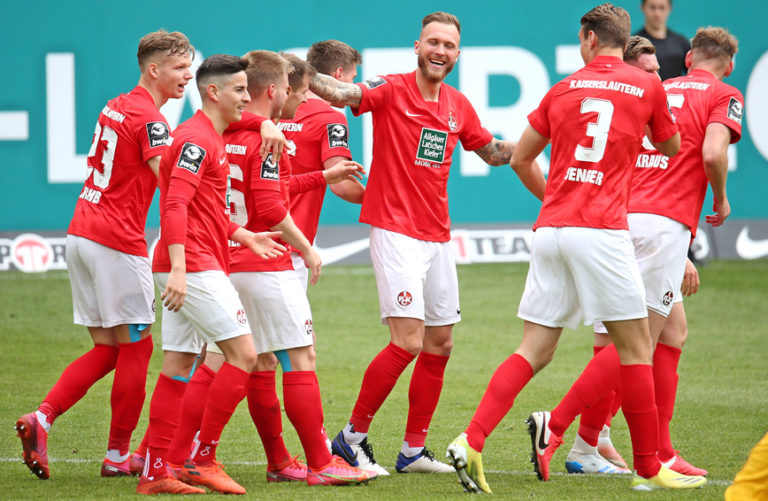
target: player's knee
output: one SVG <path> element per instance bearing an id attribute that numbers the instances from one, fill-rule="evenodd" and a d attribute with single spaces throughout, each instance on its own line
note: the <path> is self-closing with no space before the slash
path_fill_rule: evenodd
<path id="1" fill-rule="evenodd" d="M 394 344 L 407 351 L 414 356 L 418 356 L 423 349 L 424 345 L 423 340 L 419 337 L 411 336 L 394 343 Z"/>
<path id="2" fill-rule="evenodd" d="M 278 364 L 278 360 L 276 356 L 271 352 L 266 352 L 258 355 L 257 359 L 256 370 L 259 371 L 275 371 Z"/>

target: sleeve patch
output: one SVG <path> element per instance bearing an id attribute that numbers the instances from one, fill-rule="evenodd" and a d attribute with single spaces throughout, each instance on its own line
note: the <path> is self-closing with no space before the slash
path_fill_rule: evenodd
<path id="1" fill-rule="evenodd" d="M 743 110 L 743 104 L 736 99 L 732 97 L 729 102 L 727 114 L 727 117 L 735 122 L 740 125 L 742 124 Z"/>
<path id="2" fill-rule="evenodd" d="M 349 148 L 348 143 L 348 128 L 343 124 L 327 124 L 327 135 L 329 144 L 329 148 L 336 148 L 338 147 Z"/>
<path id="3" fill-rule="evenodd" d="M 170 135 L 168 126 L 163 122 L 157 121 L 155 122 L 150 122 L 146 124 L 146 128 L 148 137 L 149 145 L 152 148 L 159 146 L 170 146 Z"/>
<path id="4" fill-rule="evenodd" d="M 260 171 L 260 178 L 265 179 L 279 181 L 279 169 L 278 164 L 274 161 L 271 153 L 269 153 L 266 158 L 262 163 Z"/>
<path id="5" fill-rule="evenodd" d="M 365 81 L 363 83 L 368 89 L 372 89 L 380 86 L 386 83 L 387 83 L 385 79 L 384 78 L 380 76 L 376 76 Z"/>
<path id="6" fill-rule="evenodd" d="M 177 162 L 177 166 L 188 170 L 196 175 L 206 155 L 206 150 L 201 147 L 190 142 L 185 142 L 181 150 L 179 158 Z"/>

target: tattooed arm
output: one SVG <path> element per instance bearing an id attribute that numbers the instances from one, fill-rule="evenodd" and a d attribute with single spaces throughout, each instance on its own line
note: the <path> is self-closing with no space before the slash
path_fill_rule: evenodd
<path id="1" fill-rule="evenodd" d="M 361 104 L 362 92 L 358 86 L 350 83 L 345 83 L 327 75 L 318 73 L 310 79 L 310 90 L 318 96 L 336 106 L 342 107 L 343 106 L 357 107 Z"/>
<path id="2" fill-rule="evenodd" d="M 510 141 L 502 141 L 494 138 L 493 140 L 486 145 L 473 151 L 479 156 L 489 165 L 497 166 L 504 165 L 509 163 L 515 148 L 515 144 Z"/>

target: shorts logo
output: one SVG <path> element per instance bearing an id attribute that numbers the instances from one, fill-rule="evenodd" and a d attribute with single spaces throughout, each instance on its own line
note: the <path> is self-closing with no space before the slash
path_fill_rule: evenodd
<path id="1" fill-rule="evenodd" d="M 422 160 L 438 163 L 442 163 L 444 159 L 446 149 L 448 134 L 447 132 L 426 128 L 422 128 L 416 158 Z"/>
<path id="2" fill-rule="evenodd" d="M 198 171 L 206 155 L 206 151 L 202 148 L 190 142 L 185 142 L 182 148 L 181 153 L 177 162 L 177 166 L 188 170 L 196 174 Z"/>
<path id="3" fill-rule="evenodd" d="M 348 149 L 348 134 L 347 127 L 343 124 L 327 124 L 327 137 L 328 135 L 329 148 L 343 147 Z"/>
<path id="4" fill-rule="evenodd" d="M 152 148 L 163 145 L 169 145 L 169 139 L 170 135 L 168 126 L 162 122 L 148 122 L 146 126 L 148 136 L 149 144 Z"/>
<path id="5" fill-rule="evenodd" d="M 413 298 L 411 293 L 407 291 L 402 291 L 398 294 L 397 299 L 397 301 L 400 306 L 405 307 L 409 306 L 412 302 Z"/>
<path id="6" fill-rule="evenodd" d="M 662 303 L 666 306 L 667 306 L 672 303 L 674 296 L 673 292 L 668 290 L 669 291 L 665 292 L 662 298 Z"/>
<path id="7" fill-rule="evenodd" d="M 451 114 L 453 113 L 449 113 L 448 122 L 449 128 L 451 132 L 455 132 L 457 129 L 457 123 L 455 117 Z"/>
<path id="8" fill-rule="evenodd" d="M 261 179 L 268 179 L 278 181 L 279 179 L 279 168 L 277 163 L 273 161 L 272 153 L 269 153 L 266 159 L 262 163 L 260 174 Z"/>
<path id="9" fill-rule="evenodd" d="M 152 301 L 151 309 L 152 307 L 152 312 L 155 313 L 156 311 L 156 301 L 154 298 Z"/>
<path id="10" fill-rule="evenodd" d="M 313 333 L 313 324 L 311 319 L 309 319 L 305 321 L 305 330 L 307 334 L 311 336 Z"/>
<path id="11" fill-rule="evenodd" d="M 727 117 L 740 125 L 742 124 L 743 110 L 743 106 L 736 98 L 731 98 L 729 102 L 728 108 Z"/>
<path id="12" fill-rule="evenodd" d="M 372 89 L 382 85 L 386 83 L 386 81 L 383 77 L 379 76 L 377 76 L 364 81 L 363 83 L 368 89 Z"/>
<path id="13" fill-rule="evenodd" d="M 243 309 L 239 309 L 237 312 L 237 322 L 241 325 L 245 325 L 246 323 L 247 318 L 245 313 Z"/>

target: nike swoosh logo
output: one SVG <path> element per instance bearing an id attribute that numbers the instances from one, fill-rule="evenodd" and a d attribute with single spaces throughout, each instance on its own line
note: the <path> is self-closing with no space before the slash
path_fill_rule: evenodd
<path id="1" fill-rule="evenodd" d="M 226 161 L 226 159 L 225 158 L 221 158 L 219 162 L 220 165 L 223 165 Z"/>
<path id="2" fill-rule="evenodd" d="M 744 226 L 737 237 L 736 244 L 736 251 L 739 256 L 744 259 L 756 259 L 768 255 L 768 239 L 756 240 L 749 237 L 748 231 L 748 226 Z"/>
<path id="3" fill-rule="evenodd" d="M 334 263 L 368 248 L 369 246 L 369 239 L 368 237 L 328 248 L 321 248 L 316 245 L 315 247 L 319 254 L 324 265 Z"/>
<path id="4" fill-rule="evenodd" d="M 546 416 L 542 421 L 542 428 L 537 430 L 539 434 L 538 441 L 538 447 L 542 453 L 547 447 L 548 443 L 544 441 L 544 436 L 548 427 Z"/>
<path id="5" fill-rule="evenodd" d="M 423 115 L 418 114 L 410 113 L 406 108 L 405 112 L 406 116 L 413 117 L 419 117 Z"/>

